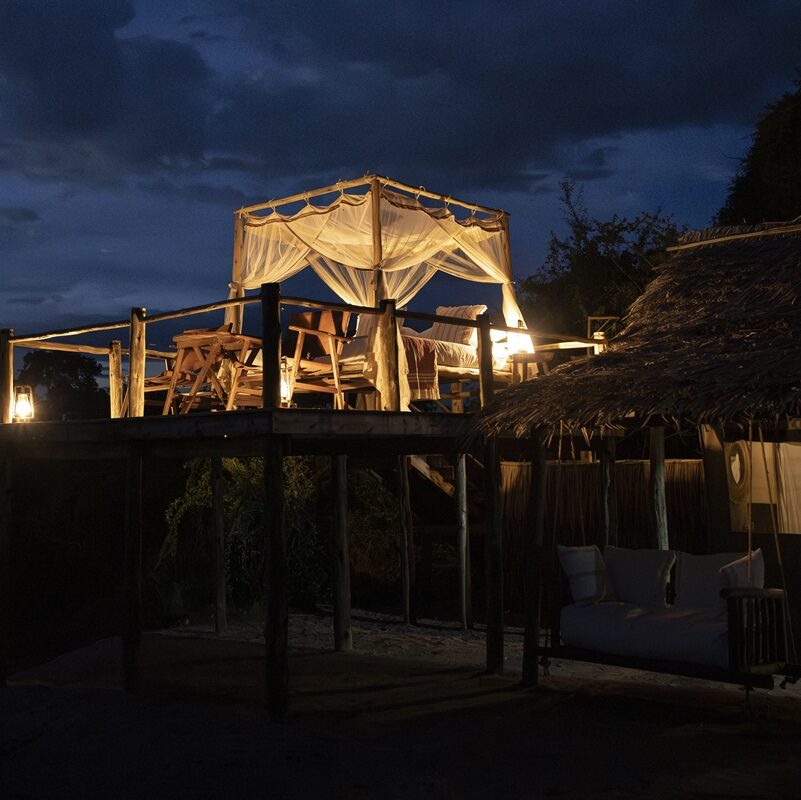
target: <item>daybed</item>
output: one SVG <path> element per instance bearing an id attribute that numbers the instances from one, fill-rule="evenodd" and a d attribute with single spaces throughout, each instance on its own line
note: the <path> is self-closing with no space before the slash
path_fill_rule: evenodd
<path id="1" fill-rule="evenodd" d="M 555 597 L 551 611 L 550 645 L 539 650 L 547 658 L 563 658 L 611 664 L 738 683 L 747 686 L 773 687 L 772 675 L 782 669 L 786 661 L 784 592 L 764 587 L 764 563 L 760 549 L 749 555 L 730 553 L 700 555 L 658 550 L 630 550 L 608 546 L 602 555 L 596 546 L 573 548 L 558 547 L 559 560 L 569 587 L 569 596 Z"/>

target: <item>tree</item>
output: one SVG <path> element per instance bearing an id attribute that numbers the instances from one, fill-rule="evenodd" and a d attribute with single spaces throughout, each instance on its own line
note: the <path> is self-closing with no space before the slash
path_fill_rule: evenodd
<path id="1" fill-rule="evenodd" d="M 34 350 L 25 355 L 22 368 L 17 377 L 18 384 L 30 385 L 37 396 L 36 418 L 43 420 L 80 419 L 100 418 L 109 416 L 109 405 L 108 394 L 98 386 L 97 379 L 103 370 L 97 361 L 82 354 L 56 351 Z"/>
<path id="2" fill-rule="evenodd" d="M 671 216 L 663 216 L 659 211 L 652 213 L 643 212 L 630 220 L 614 215 L 607 221 L 591 218 L 584 205 L 581 194 L 569 180 L 561 183 L 565 217 L 569 230 L 563 239 L 552 233 L 545 262 L 538 273 L 524 280 L 521 285 L 521 302 L 536 329 L 579 334 L 585 332 L 587 316 L 622 316 L 652 278 L 666 257 L 665 248 L 676 241 L 679 231 Z"/>
<path id="3" fill-rule="evenodd" d="M 723 225 L 751 224 L 767 221 L 780 221 L 794 219 L 801 214 L 801 79 L 795 81 L 795 89 L 786 93 L 777 101 L 767 106 L 757 123 L 750 148 L 742 160 L 738 172 L 730 183 L 728 199 L 718 214 L 717 221 Z"/>

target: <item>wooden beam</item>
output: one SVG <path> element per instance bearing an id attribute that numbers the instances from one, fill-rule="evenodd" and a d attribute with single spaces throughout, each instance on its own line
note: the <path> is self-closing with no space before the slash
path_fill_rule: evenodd
<path id="1" fill-rule="evenodd" d="M 601 438 L 600 447 L 600 459 L 603 521 L 604 525 L 604 546 L 609 545 L 617 546 L 618 540 L 618 515 L 616 477 L 616 439 L 612 436 L 606 435 Z"/>
<path id="2" fill-rule="evenodd" d="M 665 476 L 665 428 L 660 426 L 652 426 L 649 430 L 649 459 L 650 463 L 649 486 L 649 507 L 653 529 L 656 539 L 656 548 L 663 550 L 669 549 L 669 540 L 666 503 Z"/>
<path id="3" fill-rule="evenodd" d="M 78 328 L 53 330 L 37 333 L 20 335 L 15 337 L 15 342 L 20 345 L 29 343 L 34 341 L 38 341 L 65 336 L 79 335 L 89 333 L 119 329 L 123 329 L 129 326 L 129 320 L 125 320 L 106 323 L 97 323 L 85 325 Z"/>
<path id="4" fill-rule="evenodd" d="M 125 687 L 128 692 L 137 692 L 140 685 L 139 655 L 142 623 L 141 589 L 143 517 L 143 459 L 141 447 L 131 444 L 127 458 L 125 503 L 124 562 L 124 607 L 122 617 L 122 632 L 123 666 Z"/>
<path id="5" fill-rule="evenodd" d="M 469 538 L 469 521 L 467 495 L 466 455 L 460 452 L 456 454 L 455 465 L 456 497 L 457 513 L 457 546 L 459 569 L 459 597 L 460 619 L 462 628 L 466 630 L 473 627 L 472 613 Z"/>
<path id="6" fill-rule="evenodd" d="M 128 394 L 128 417 L 144 417 L 145 393 L 144 388 L 146 360 L 145 354 L 146 344 L 146 310 L 142 308 L 132 308 L 130 320 L 130 344 Z"/>
<path id="7" fill-rule="evenodd" d="M 216 455 L 211 458 L 211 472 L 212 506 L 214 534 L 214 574 L 215 596 L 215 631 L 218 636 L 227 629 L 227 614 L 225 544 L 224 493 L 225 485 L 221 457 Z"/>
<path id="8" fill-rule="evenodd" d="M 13 329 L 1 329 L 0 334 L 0 423 L 10 423 L 13 419 L 14 386 L 14 358 Z"/>
<path id="9" fill-rule="evenodd" d="M 524 565 L 525 617 L 524 644 L 522 672 L 522 685 L 527 688 L 538 684 L 538 650 L 539 646 L 544 548 L 546 485 L 546 435 L 544 430 L 539 429 L 532 434 L 530 449 L 531 476 L 530 481 L 530 525 L 525 535 Z"/>
<path id="10" fill-rule="evenodd" d="M 46 340 L 44 341 L 30 341 L 18 343 L 18 346 L 28 349 L 67 352 L 79 353 L 91 355 L 108 355 L 108 348 L 97 346 L 75 344 Z"/>
<path id="11" fill-rule="evenodd" d="M 351 594 L 348 523 L 347 470 L 347 455 L 334 455 L 331 462 L 333 477 L 334 499 L 334 648 L 338 652 L 349 651 L 353 648 L 351 617 Z"/>
<path id="12" fill-rule="evenodd" d="M 280 722 L 286 721 L 288 712 L 289 690 L 288 646 L 288 583 L 286 549 L 286 532 L 284 522 L 284 488 L 283 477 L 284 443 L 282 437 L 270 437 L 264 439 L 263 461 L 264 467 L 264 495 L 265 613 L 265 638 L 266 648 L 265 681 L 265 704 L 271 719 Z"/>
<path id="13" fill-rule="evenodd" d="M 121 344 L 120 340 L 112 340 L 109 345 L 108 352 L 110 418 L 114 419 L 122 417 L 123 391 L 122 361 Z"/>
<path id="14" fill-rule="evenodd" d="M 269 209 L 276 209 L 283 205 L 287 205 L 319 196 L 336 193 L 346 189 L 369 185 L 372 177 L 368 175 L 361 178 L 338 182 L 337 184 L 300 193 L 282 198 L 244 207 L 234 214 L 246 216 L 257 211 Z"/>
<path id="15" fill-rule="evenodd" d="M 400 550 L 402 589 L 403 613 L 404 621 L 408 624 L 416 624 L 417 620 L 416 597 L 416 551 L 414 538 L 413 518 L 411 508 L 408 456 L 402 455 L 397 458 L 397 488 L 400 535 Z"/>
<path id="16" fill-rule="evenodd" d="M 492 347 L 490 318 L 488 312 L 478 316 L 479 328 L 478 341 L 479 374 L 480 396 L 480 405 L 483 409 L 493 399 L 494 390 Z"/>
<path id="17" fill-rule="evenodd" d="M 485 534 L 486 608 L 486 670 L 488 674 L 502 674 L 504 665 L 504 623 L 502 537 L 502 512 L 500 496 L 500 467 L 496 437 L 488 437 L 484 453 L 485 495 Z"/>
<path id="18" fill-rule="evenodd" d="M 280 407 L 281 403 L 281 333 L 280 310 L 280 287 L 278 283 L 262 284 L 261 290 L 262 320 L 263 395 L 262 404 L 264 409 L 275 409 Z"/>
<path id="19" fill-rule="evenodd" d="M 12 489 L 13 461 L 9 452 L 4 452 L 0 457 L 0 688 L 6 687 L 10 668 L 10 651 L 12 622 L 11 618 L 12 604 L 12 573 L 10 559 L 13 522 L 13 494 Z"/>

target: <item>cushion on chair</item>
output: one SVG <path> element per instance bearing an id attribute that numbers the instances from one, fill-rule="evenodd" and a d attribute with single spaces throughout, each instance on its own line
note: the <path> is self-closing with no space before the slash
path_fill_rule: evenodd
<path id="1" fill-rule="evenodd" d="M 666 604 L 666 588 L 668 576 L 675 559 L 675 553 L 671 551 L 652 549 L 630 549 L 607 546 L 604 551 L 604 559 L 610 577 L 611 585 L 620 601 L 646 607 L 664 608 Z"/>
<path id="2" fill-rule="evenodd" d="M 674 607 L 679 608 L 696 608 L 717 606 L 721 602 L 720 591 L 724 586 L 720 572 L 721 568 L 740 558 L 742 553 L 717 553 L 705 555 L 696 555 L 677 551 L 676 556 L 675 583 L 675 598 Z"/>
<path id="3" fill-rule="evenodd" d="M 748 566 L 749 558 L 748 554 L 720 568 L 720 576 L 722 580 L 722 588 L 732 589 L 753 587 L 758 588 L 764 588 L 765 570 L 764 558 L 761 547 L 751 552 L 751 581 L 748 580 Z"/>
<path id="4" fill-rule="evenodd" d="M 558 545 L 557 550 L 560 563 L 569 581 L 571 595 L 576 605 L 585 605 L 597 603 L 603 600 L 614 599 L 610 588 L 607 570 L 599 549 L 596 545 L 573 547 Z"/>
<path id="5" fill-rule="evenodd" d="M 464 344 L 477 344 L 477 330 L 473 327 L 435 322 L 431 328 L 427 337 L 435 340 L 453 342 Z M 486 313 L 487 305 L 473 305 L 450 307 L 438 306 L 435 313 L 441 316 L 454 317 L 475 320 L 479 314 Z"/>

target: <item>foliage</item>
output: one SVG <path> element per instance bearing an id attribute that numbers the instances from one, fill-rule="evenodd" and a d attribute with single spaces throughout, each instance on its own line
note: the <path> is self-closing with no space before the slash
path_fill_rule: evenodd
<path id="1" fill-rule="evenodd" d="M 17 383 L 31 385 L 39 399 L 36 405 L 36 418 L 45 420 L 102 418 L 109 416 L 109 402 L 107 393 L 98 386 L 97 380 L 102 371 L 100 364 L 94 359 L 78 353 L 38 350 L 27 352 L 23 360 L 23 366 L 17 377 Z"/>
<path id="2" fill-rule="evenodd" d="M 331 534 L 333 505 L 329 458 L 293 457 L 284 459 L 285 515 L 290 602 L 296 607 L 311 608 L 315 603 L 329 601 L 331 589 L 329 538 Z M 255 459 L 223 459 L 226 575 L 229 601 L 235 610 L 248 611 L 260 605 L 263 595 L 264 556 L 263 547 L 263 460 Z M 168 534 L 162 546 L 155 570 L 165 582 L 178 582 L 186 593 L 185 601 L 192 606 L 208 603 L 214 535 L 212 513 L 211 460 L 199 458 L 186 464 L 187 476 L 183 493 L 167 507 Z M 366 470 L 349 470 L 349 523 L 352 570 L 372 583 L 387 584 L 399 580 L 397 505 L 377 475 Z"/>
<path id="3" fill-rule="evenodd" d="M 757 123 L 751 146 L 740 164 L 739 170 L 731 182 L 726 203 L 718 214 L 718 222 L 724 225 L 751 224 L 766 221 L 785 221 L 801 215 L 801 79 L 795 81 L 795 89 L 786 93 L 777 101 L 767 106 Z"/>
<path id="4" fill-rule="evenodd" d="M 325 486 L 322 463 L 316 459 L 295 457 L 284 459 L 284 481 L 290 602 L 304 608 L 327 598 L 330 591 L 327 550 L 323 531 L 327 531 L 327 521 L 320 511 L 330 506 L 322 499 Z M 263 596 L 264 559 L 262 517 L 264 492 L 262 459 L 222 459 L 225 492 L 223 498 L 226 538 L 225 552 L 227 583 L 230 602 L 235 609 L 246 611 L 259 604 Z M 198 459 L 187 463 L 187 478 L 183 494 L 174 500 L 167 509 L 168 532 L 157 563 L 157 569 L 187 561 L 197 566 L 197 552 L 206 553 L 205 561 L 210 564 L 214 537 L 212 510 L 211 460 Z M 184 581 L 190 592 L 189 602 L 199 602 L 202 596 L 209 596 L 207 583 L 190 574 Z"/>
<path id="5" fill-rule="evenodd" d="M 545 262 L 539 272 L 522 282 L 520 293 L 521 302 L 527 315 L 536 320 L 536 327 L 543 330 L 563 331 L 585 335 L 587 316 L 623 316 L 666 258 L 665 248 L 675 242 L 679 230 L 671 216 L 664 216 L 658 211 L 641 213 L 629 220 L 614 214 L 607 222 L 590 217 L 580 193 L 569 180 L 561 183 L 565 220 L 570 231 L 563 239 L 552 233 Z"/>

